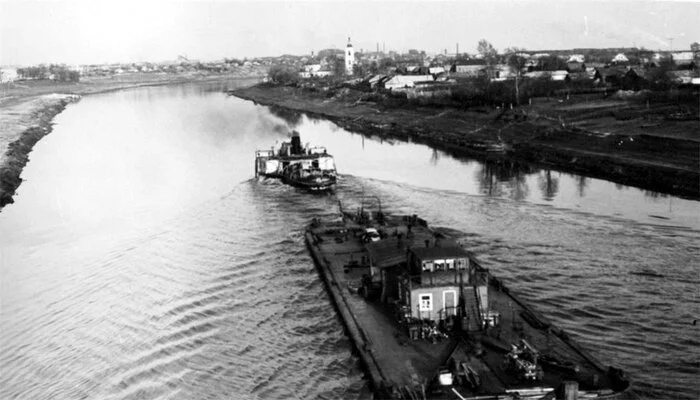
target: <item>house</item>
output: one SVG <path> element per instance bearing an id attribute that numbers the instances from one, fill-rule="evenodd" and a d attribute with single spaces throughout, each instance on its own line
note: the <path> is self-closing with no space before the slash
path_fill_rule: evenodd
<path id="1" fill-rule="evenodd" d="M 467 318 L 478 321 L 488 308 L 488 294 L 485 274 L 476 272 L 467 252 L 455 244 L 448 244 L 444 246 L 436 242 L 434 244 L 426 243 L 425 247 L 413 247 L 408 250 L 406 274 L 400 277 L 398 284 L 398 299 L 409 307 L 412 318 L 416 319 L 438 321 L 457 316 L 460 304 L 464 305 Z"/>
<path id="2" fill-rule="evenodd" d="M 445 72 L 445 69 L 442 67 L 430 67 L 429 69 L 429 73 L 432 75 L 437 75 Z"/>
<path id="3" fill-rule="evenodd" d="M 550 79 L 551 75 L 551 71 L 532 71 L 524 74 L 523 75 L 524 78 L 533 79 Z"/>
<path id="4" fill-rule="evenodd" d="M 621 83 L 623 88 L 627 90 L 640 90 L 645 82 L 646 80 L 647 73 L 645 69 L 640 67 L 630 67 L 627 71 L 622 78 Z"/>
<path id="5" fill-rule="evenodd" d="M 694 60 L 694 54 L 691 50 L 686 52 L 677 52 L 671 53 L 671 56 L 675 64 L 678 65 L 687 64 Z"/>
<path id="6" fill-rule="evenodd" d="M 310 65 L 305 65 L 303 68 L 304 71 L 312 74 L 321 70 L 321 64 L 312 64 Z"/>
<path id="7" fill-rule="evenodd" d="M 18 76 L 17 69 L 15 68 L 4 67 L 0 69 L 0 83 L 5 83 L 14 81 L 18 79 Z"/>
<path id="8" fill-rule="evenodd" d="M 467 74 L 473 76 L 478 76 L 482 74 L 486 69 L 486 62 L 482 59 L 480 60 L 476 59 L 472 60 L 461 61 L 454 64 L 451 71 L 462 74 Z"/>
<path id="9" fill-rule="evenodd" d="M 692 71 L 696 70 L 697 66 L 694 60 L 679 60 L 676 64 L 676 69 L 679 70 L 688 70 Z"/>
<path id="10" fill-rule="evenodd" d="M 577 62 L 568 62 L 567 65 L 567 71 L 571 73 L 577 72 L 581 72 L 586 70 L 586 66 L 584 63 L 576 61 Z"/>
<path id="11" fill-rule="evenodd" d="M 625 55 L 624 53 L 618 53 L 611 61 L 611 63 L 616 64 L 620 64 L 627 63 L 630 61 L 629 60 Z"/>
<path id="12" fill-rule="evenodd" d="M 376 88 L 378 86 L 383 82 L 386 81 L 387 75 L 382 74 L 378 74 L 373 76 L 368 79 L 368 83 L 372 89 Z"/>
<path id="13" fill-rule="evenodd" d="M 570 72 L 568 75 L 570 81 L 575 81 L 580 82 L 590 80 L 592 80 L 594 75 L 586 71 L 581 71 L 579 72 Z"/>
<path id="14" fill-rule="evenodd" d="M 587 62 L 586 64 L 585 62 L 586 70 L 589 71 L 594 71 L 594 70 L 607 67 L 608 66 L 604 63 L 594 62 Z"/>
<path id="15" fill-rule="evenodd" d="M 333 71 L 325 70 L 318 70 L 320 71 L 316 71 L 313 76 L 318 77 L 326 77 L 331 76 L 333 75 Z"/>
<path id="16" fill-rule="evenodd" d="M 622 67 L 611 67 L 607 68 L 603 68 L 597 69 L 593 79 L 609 85 L 618 85 L 622 83 L 622 79 L 625 75 L 627 71 Z"/>
<path id="17" fill-rule="evenodd" d="M 416 82 L 425 81 L 432 81 L 434 80 L 432 75 L 396 75 L 384 83 L 384 88 L 391 90 L 395 90 L 407 88 L 414 87 Z"/>
<path id="18" fill-rule="evenodd" d="M 675 83 L 683 85 L 688 84 L 693 84 L 693 72 L 689 70 L 677 70 L 675 71 L 671 71 L 667 72 L 668 77 Z"/>
<path id="19" fill-rule="evenodd" d="M 565 70 L 559 70 L 555 71 L 551 71 L 551 75 L 550 77 L 552 81 L 566 81 L 570 80 L 569 77 L 569 72 Z"/>
<path id="20" fill-rule="evenodd" d="M 505 64 L 497 64 L 486 68 L 486 72 L 489 77 L 491 81 L 503 81 L 509 79 L 514 79 L 517 75 L 515 71 L 509 66 Z"/>
<path id="21" fill-rule="evenodd" d="M 430 81 L 416 82 L 413 88 L 406 89 L 407 98 L 428 98 L 449 97 L 452 93 L 452 89 L 455 83 L 454 81 L 439 81 Z"/>

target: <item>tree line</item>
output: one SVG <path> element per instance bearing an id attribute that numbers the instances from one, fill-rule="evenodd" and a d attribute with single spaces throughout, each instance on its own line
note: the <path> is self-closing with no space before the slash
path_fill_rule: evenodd
<path id="1" fill-rule="evenodd" d="M 21 68 L 16 69 L 19 79 L 31 79 L 40 80 L 49 79 L 66 82 L 79 82 L 80 78 L 80 72 L 78 71 L 72 70 L 63 65 L 50 64 L 52 65 L 43 65 Z"/>

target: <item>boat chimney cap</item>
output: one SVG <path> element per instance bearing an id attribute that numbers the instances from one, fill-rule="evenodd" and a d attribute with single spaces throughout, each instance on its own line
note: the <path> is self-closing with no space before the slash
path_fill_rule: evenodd
<path id="1" fill-rule="evenodd" d="M 294 130 L 292 132 L 292 137 L 299 137 L 300 135 L 298 131 Z"/>

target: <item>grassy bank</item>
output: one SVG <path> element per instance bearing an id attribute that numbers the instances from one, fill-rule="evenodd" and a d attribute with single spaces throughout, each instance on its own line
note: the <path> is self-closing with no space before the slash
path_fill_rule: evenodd
<path id="1" fill-rule="evenodd" d="M 536 99 L 526 106 L 513 108 L 436 106 L 372 95 L 349 89 L 319 90 L 287 86 L 260 85 L 231 91 L 233 95 L 261 104 L 280 107 L 328 119 L 345 128 L 360 133 L 412 140 L 443 150 L 453 155 L 480 158 L 501 158 L 607 180 L 648 190 L 694 199 L 700 199 L 700 129 L 696 115 L 677 117 L 679 107 L 666 103 L 643 104 L 611 96 L 593 95 L 571 96 L 567 99 Z"/>
<path id="2" fill-rule="evenodd" d="M 59 82 L 47 80 L 20 81 L 0 84 L 0 210 L 7 204 L 12 203 L 15 192 L 22 182 L 20 175 L 29 158 L 29 154 L 36 143 L 51 131 L 53 118 L 72 102 L 79 101 L 80 96 L 146 86 L 155 86 L 199 82 L 225 82 L 233 79 L 240 80 L 250 80 L 251 85 L 256 82 L 263 73 L 259 71 L 250 71 L 246 74 L 126 74 L 106 78 L 84 79 L 79 82 Z"/>

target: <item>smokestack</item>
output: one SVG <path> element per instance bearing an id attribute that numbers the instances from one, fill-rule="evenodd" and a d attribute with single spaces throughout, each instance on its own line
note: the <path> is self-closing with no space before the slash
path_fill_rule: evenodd
<path id="1" fill-rule="evenodd" d="M 295 131 L 292 132 L 291 145 L 291 154 L 294 155 L 298 155 L 302 154 L 302 150 L 299 132 Z"/>
<path id="2" fill-rule="evenodd" d="M 459 44 L 457 41 L 456 46 L 456 54 L 458 57 L 459 53 Z"/>

